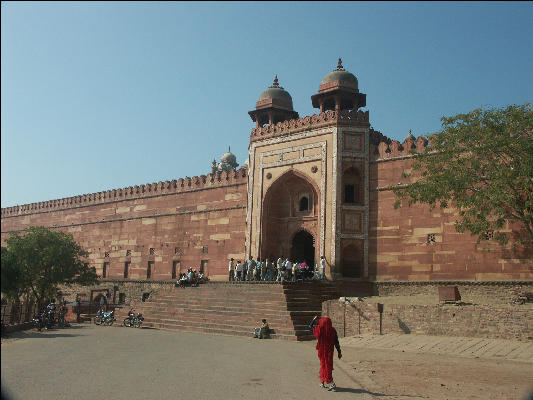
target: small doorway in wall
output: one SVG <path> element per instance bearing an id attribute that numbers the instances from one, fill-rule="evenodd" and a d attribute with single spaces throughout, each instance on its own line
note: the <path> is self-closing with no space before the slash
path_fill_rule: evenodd
<path id="1" fill-rule="evenodd" d="M 151 279 L 153 271 L 154 263 L 153 261 L 149 261 L 147 267 L 147 279 Z"/>
<path id="2" fill-rule="evenodd" d="M 180 261 L 174 260 L 172 266 L 172 279 L 177 279 L 179 273 L 181 273 L 181 263 Z"/>
<path id="3" fill-rule="evenodd" d="M 200 270 L 199 273 L 201 273 L 205 275 L 206 277 L 208 274 L 208 260 L 201 260 Z"/>
<path id="4" fill-rule="evenodd" d="M 293 262 L 300 263 L 304 261 L 312 267 L 314 267 L 315 259 L 315 254 L 314 239 L 312 235 L 308 232 L 304 230 L 301 230 L 294 235 L 291 248 L 290 257 Z"/>
<path id="5" fill-rule="evenodd" d="M 343 277 L 356 278 L 361 278 L 363 271 L 363 248 L 362 243 L 355 243 L 347 246 L 343 248 L 342 255 L 342 273 Z"/>

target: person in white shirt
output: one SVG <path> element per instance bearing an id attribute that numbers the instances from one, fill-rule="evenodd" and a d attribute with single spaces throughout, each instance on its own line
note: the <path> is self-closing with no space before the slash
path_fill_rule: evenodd
<path id="1" fill-rule="evenodd" d="M 265 263 L 266 265 L 265 276 L 264 280 L 266 281 L 270 281 L 272 279 L 272 275 L 273 263 L 269 260 L 271 259 L 266 259 Z"/>
<path id="2" fill-rule="evenodd" d="M 288 258 L 286 261 L 286 274 L 287 280 L 292 280 L 292 269 L 293 265 L 291 261 Z"/>
<path id="3" fill-rule="evenodd" d="M 325 272 L 326 265 L 326 261 L 324 256 L 321 256 L 320 265 L 320 273 L 321 279 L 326 279 Z"/>
<path id="4" fill-rule="evenodd" d="M 241 281 L 242 279 L 243 265 L 240 260 L 237 263 L 236 267 L 237 281 Z"/>
<path id="5" fill-rule="evenodd" d="M 281 281 L 282 279 L 282 270 L 284 262 L 281 256 L 277 261 L 277 274 L 276 281 Z"/>
<path id="6" fill-rule="evenodd" d="M 252 256 L 251 255 L 247 263 L 247 269 L 246 280 L 249 281 L 254 280 L 254 271 L 256 266 L 256 262 L 254 261 Z"/>
<path id="7" fill-rule="evenodd" d="M 234 260 L 232 257 L 229 262 L 229 276 L 228 280 L 231 281 L 235 281 L 234 264 Z"/>

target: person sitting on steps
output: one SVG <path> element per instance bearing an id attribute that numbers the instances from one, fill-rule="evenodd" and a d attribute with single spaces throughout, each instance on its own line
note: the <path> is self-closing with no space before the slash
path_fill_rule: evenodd
<path id="1" fill-rule="evenodd" d="M 254 329 L 254 338 L 265 339 L 270 337 L 270 329 L 266 319 L 262 319 L 262 323 L 260 327 Z"/>

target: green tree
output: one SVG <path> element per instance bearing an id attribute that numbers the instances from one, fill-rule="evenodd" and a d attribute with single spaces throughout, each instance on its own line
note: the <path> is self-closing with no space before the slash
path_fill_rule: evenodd
<path id="1" fill-rule="evenodd" d="M 410 178 L 410 183 L 404 186 L 392 187 L 397 199 L 394 208 L 400 208 L 402 199 L 407 199 L 409 204 L 426 203 L 433 209 L 438 205 L 442 208 L 453 207 L 457 208 L 459 217 L 454 226 L 458 232 L 470 231 L 472 235 L 478 235 L 478 242 L 489 232 L 493 232 L 495 239 L 504 245 L 509 240 L 508 235 L 502 231 L 507 221 L 520 227 L 514 232 L 519 234 L 518 240 L 529 247 L 533 244 L 533 111 L 530 104 L 509 106 L 503 109 L 476 109 L 469 113 L 442 118 L 442 129 L 429 137 L 430 144 L 423 153 L 415 158 L 412 173 L 404 173 L 403 178 Z"/>
<path id="2" fill-rule="evenodd" d="M 94 267 L 90 267 L 83 261 L 88 254 L 73 240 L 72 235 L 59 231 L 53 231 L 44 227 L 30 227 L 22 236 L 17 233 L 12 233 L 6 241 L 6 247 L 2 249 L 2 292 L 10 297 L 17 296 L 23 293 L 30 293 L 40 302 L 56 295 L 59 285 L 71 285 L 75 284 L 88 285 L 96 283 L 98 278 Z"/>
<path id="3" fill-rule="evenodd" d="M 0 270 L 1 274 L 1 293 L 10 300 L 14 301 L 20 298 L 20 297 L 24 292 L 24 286 L 22 283 L 21 271 L 11 254 L 6 247 L 1 247 L 1 266 Z"/>

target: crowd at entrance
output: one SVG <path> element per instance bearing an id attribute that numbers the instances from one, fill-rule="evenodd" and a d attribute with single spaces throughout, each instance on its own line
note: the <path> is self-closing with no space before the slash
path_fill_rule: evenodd
<path id="1" fill-rule="evenodd" d="M 256 260 L 252 257 L 245 261 L 230 259 L 228 270 L 228 281 L 274 281 L 278 282 L 317 279 L 326 279 L 325 274 L 326 261 L 322 255 L 319 265 L 308 265 L 305 261 L 299 262 L 295 262 L 287 258 L 280 257 L 275 261 L 268 259 L 261 260 L 261 259 Z"/>
<path id="2" fill-rule="evenodd" d="M 184 287 L 188 285 L 197 286 L 202 283 L 205 283 L 208 279 L 202 272 L 198 273 L 196 269 L 188 268 L 186 273 L 181 273 L 178 279 L 175 284 L 176 287 Z"/>

